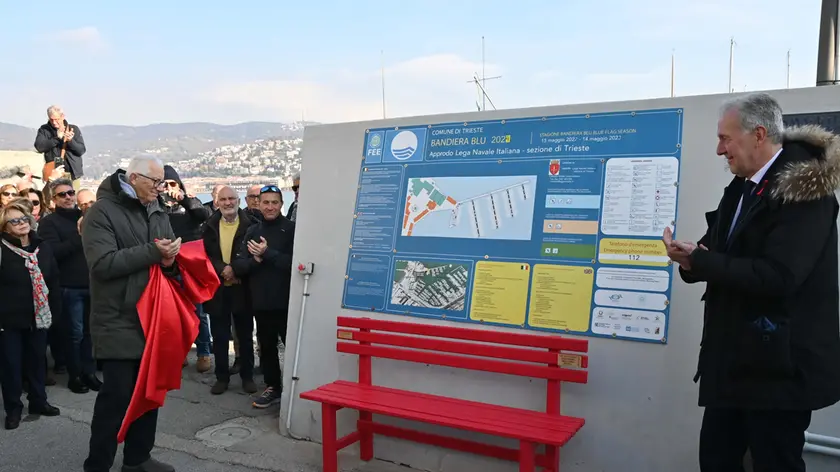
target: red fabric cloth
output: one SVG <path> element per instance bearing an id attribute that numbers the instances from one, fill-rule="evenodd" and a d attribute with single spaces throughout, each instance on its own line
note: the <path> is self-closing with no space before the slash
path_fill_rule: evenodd
<path id="1" fill-rule="evenodd" d="M 183 284 L 164 275 L 160 265 L 156 264 L 150 268 L 150 282 L 136 306 L 146 338 L 146 343 L 134 392 L 118 435 L 118 443 L 122 443 L 132 422 L 147 412 L 163 406 L 167 392 L 181 387 L 182 364 L 197 336 L 199 323 L 195 306 L 212 298 L 221 283 L 204 250 L 203 242 L 199 240 L 183 244 L 176 259 Z"/>

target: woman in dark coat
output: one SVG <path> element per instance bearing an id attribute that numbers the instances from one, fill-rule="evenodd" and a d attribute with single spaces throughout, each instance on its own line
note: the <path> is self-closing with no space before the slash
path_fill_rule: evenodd
<path id="1" fill-rule="evenodd" d="M 0 210 L 0 301 L 0 360 L 0 387 L 2 387 L 3 403 L 6 411 L 5 428 L 10 430 L 18 427 L 22 416 L 23 404 L 20 398 L 23 391 L 22 378 L 26 378 L 28 386 L 29 413 L 45 416 L 56 416 L 60 414 L 60 410 L 48 403 L 45 388 L 45 371 L 47 332 L 52 322 L 53 313 L 60 311 L 60 296 L 58 267 L 49 245 L 43 242 L 32 229 L 34 219 L 26 203 L 15 199 Z"/>

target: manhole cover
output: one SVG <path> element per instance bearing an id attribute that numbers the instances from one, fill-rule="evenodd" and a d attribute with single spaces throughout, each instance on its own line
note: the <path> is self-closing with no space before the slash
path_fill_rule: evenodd
<path id="1" fill-rule="evenodd" d="M 227 423 L 208 428 L 200 432 L 196 435 L 197 439 L 201 440 L 212 446 L 223 447 L 229 447 L 257 435 L 256 431 L 248 425 Z"/>
<path id="2" fill-rule="evenodd" d="M 252 435 L 251 431 L 247 428 L 236 426 L 227 426 L 229 427 L 224 427 L 211 433 L 210 437 L 213 439 L 226 440 L 228 439 L 233 440 L 242 440 L 246 439 Z"/>

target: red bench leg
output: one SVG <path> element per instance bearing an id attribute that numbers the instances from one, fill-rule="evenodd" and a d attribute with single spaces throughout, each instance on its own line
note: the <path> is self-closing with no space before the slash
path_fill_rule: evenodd
<path id="1" fill-rule="evenodd" d="M 520 468 L 520 472 L 535 472 L 535 448 L 533 443 L 525 441 L 520 441 L 519 460 Z"/>
<path id="2" fill-rule="evenodd" d="M 369 461 L 373 459 L 374 453 L 374 447 L 373 442 L 374 436 L 372 430 L 368 427 L 364 427 L 360 429 L 360 458 L 364 461 Z M 373 421 L 372 413 L 368 412 L 360 411 L 359 416 L 360 421 L 369 424 Z"/>
<path id="3" fill-rule="evenodd" d="M 337 438 L 336 415 L 337 409 L 334 405 L 322 404 L 322 440 L 323 472 L 338 472 L 337 459 Z"/>
<path id="4" fill-rule="evenodd" d="M 559 472 L 559 447 L 555 446 L 546 446 L 546 456 L 551 468 L 543 469 L 547 472 Z"/>

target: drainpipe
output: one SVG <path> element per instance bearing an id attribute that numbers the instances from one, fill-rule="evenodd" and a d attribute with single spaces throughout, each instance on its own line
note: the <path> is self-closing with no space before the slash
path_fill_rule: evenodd
<path id="1" fill-rule="evenodd" d="M 308 284 L 310 277 L 314 270 L 314 263 L 300 263 L 297 268 L 299 273 L 304 276 L 304 283 L 302 295 L 299 322 L 296 339 L 294 360 L 293 365 L 289 402 L 286 421 L 286 428 L 287 432 L 292 438 L 300 440 L 304 439 L 294 435 L 291 430 L 291 422 L 295 398 L 295 392 L 297 381 L 299 380 L 298 373 L 299 360 L 302 336 L 304 328 L 306 302 L 309 295 L 308 288 Z"/>
<path id="2" fill-rule="evenodd" d="M 804 451 L 816 453 L 840 458 L 840 438 L 810 433 L 806 431 L 805 434 L 805 442 Z"/>
<path id="3" fill-rule="evenodd" d="M 840 0 L 823 0 L 821 9 L 819 39 L 817 74 L 816 86 L 821 86 L 838 84 L 837 70 L 840 60 L 840 44 L 837 39 L 840 38 L 840 28 L 838 28 L 838 14 L 840 14 Z"/>

